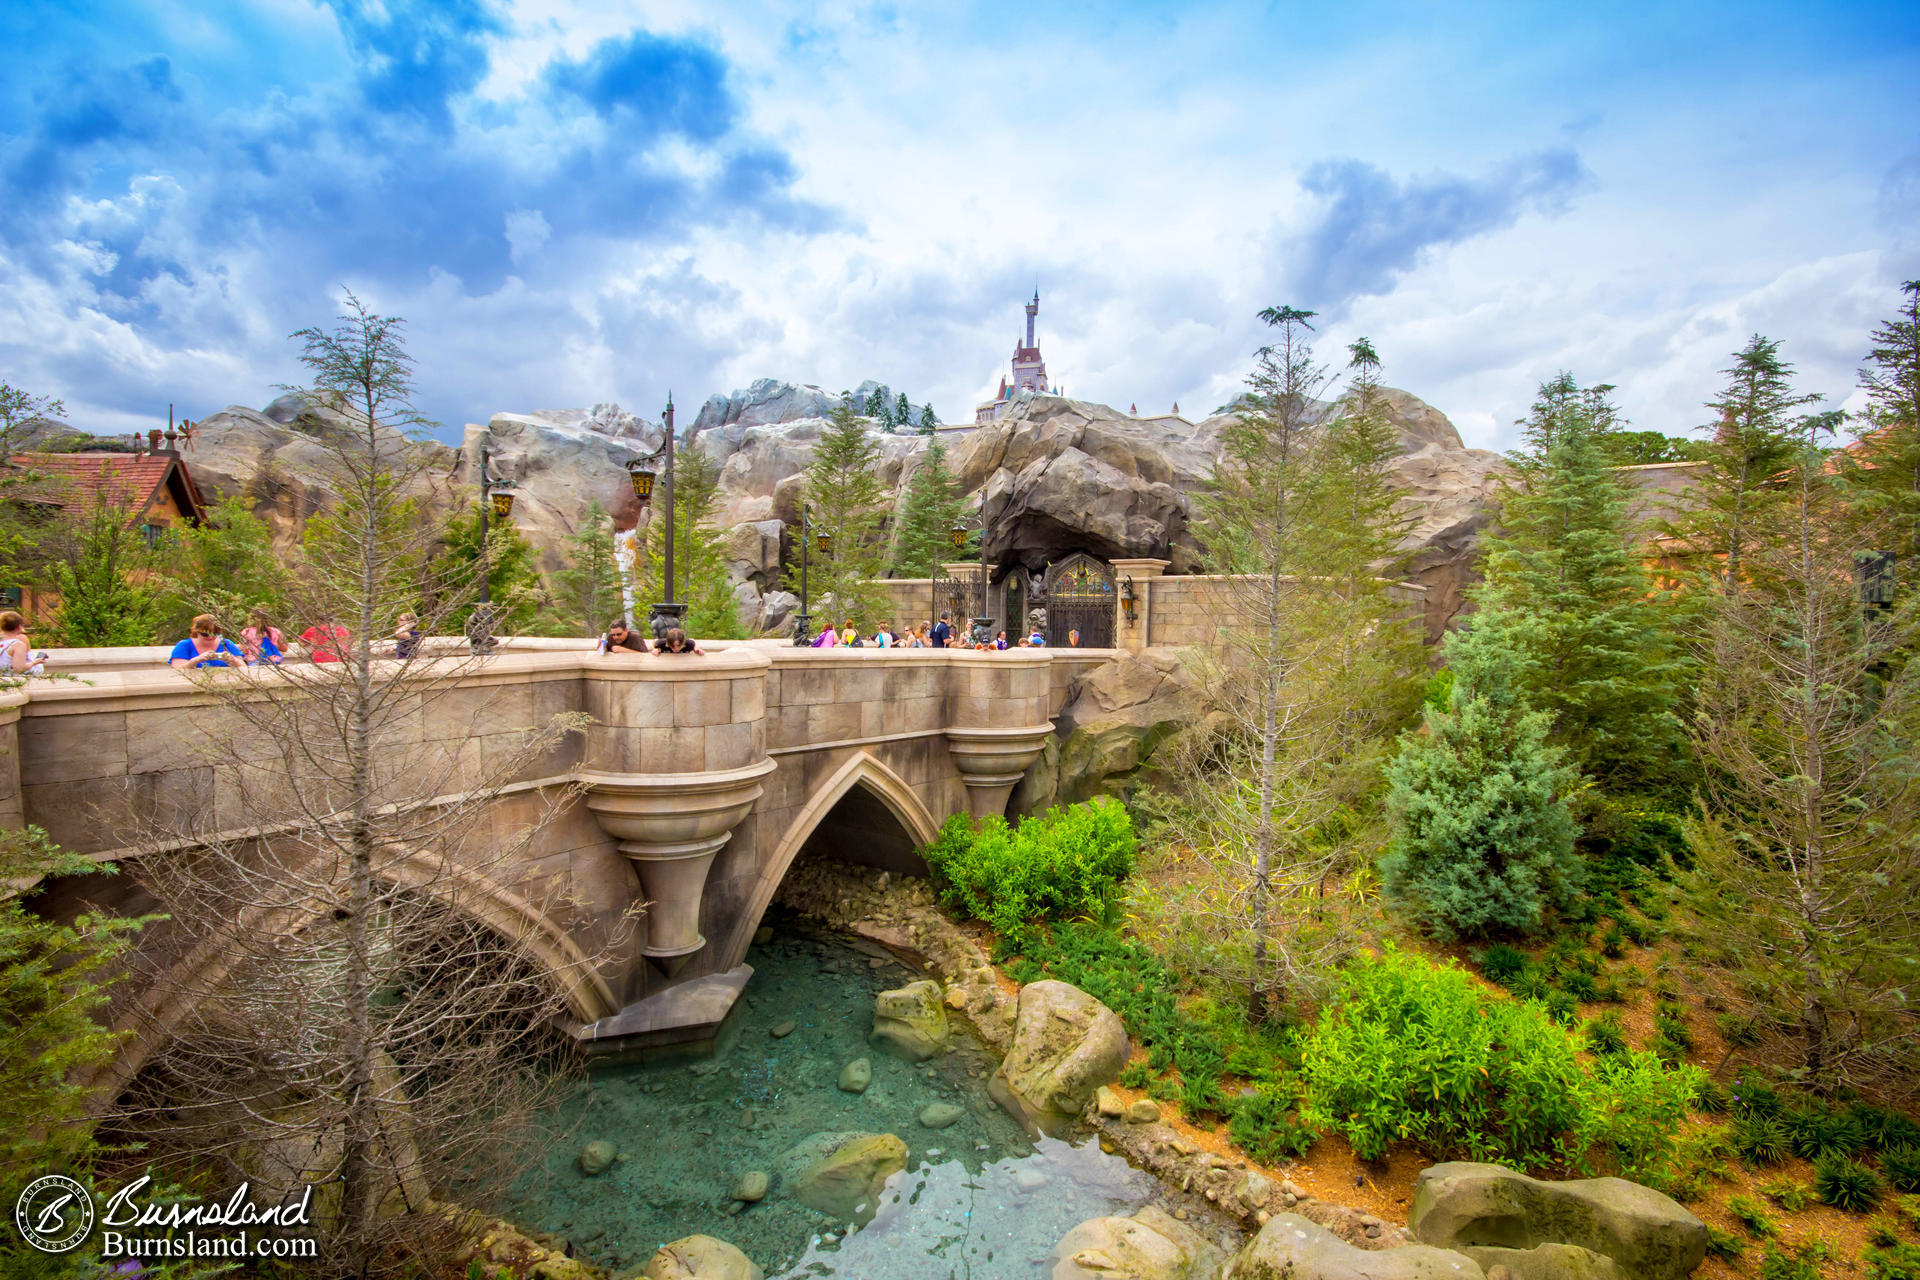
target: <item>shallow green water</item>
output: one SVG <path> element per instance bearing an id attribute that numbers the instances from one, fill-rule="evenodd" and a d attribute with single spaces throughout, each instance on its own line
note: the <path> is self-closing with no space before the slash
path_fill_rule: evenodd
<path id="1" fill-rule="evenodd" d="M 578 1119 L 569 1142 L 551 1152 L 542 1175 L 529 1178 L 513 1217 L 525 1228 L 561 1234 L 589 1261 L 616 1269 L 638 1268 L 660 1245 L 691 1233 L 708 1233 L 737 1245 L 773 1277 L 857 1276 L 864 1280 L 986 1280 L 1043 1276 L 1043 1259 L 1062 1235 L 1087 1217 L 1130 1212 L 1162 1194 L 1155 1179 L 1100 1151 L 1095 1140 L 1031 1143 L 985 1091 L 995 1061 L 982 1044 L 962 1038 L 951 1052 L 918 1066 L 892 1058 L 868 1044 L 874 995 L 918 976 L 890 957 L 882 962 L 838 939 L 781 928 L 772 942 L 749 953 L 756 975 L 716 1056 L 704 1061 L 602 1070 L 563 1107 L 562 1122 Z M 910 1165 L 892 1180 L 873 1221 L 852 1230 L 774 1189 L 764 1201 L 741 1209 L 728 1195 L 743 1170 L 775 1171 L 779 1155 L 815 1132 L 891 1132 L 908 1143 Z M 592 1139 L 611 1140 L 625 1157 L 600 1177 L 585 1177 L 575 1163 L 580 1146 Z M 949 1128 L 931 1131 L 917 1123 L 921 1110 L 933 1101 L 958 1103 L 967 1114 Z M 873 1064 L 872 1085 L 860 1095 L 836 1087 L 842 1065 L 862 1056 Z M 799 1025 L 777 1040 L 769 1030 L 790 1019 Z"/>

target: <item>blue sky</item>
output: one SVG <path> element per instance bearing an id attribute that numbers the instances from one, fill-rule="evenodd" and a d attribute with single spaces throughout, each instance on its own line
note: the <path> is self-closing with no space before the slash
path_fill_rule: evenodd
<path id="1" fill-rule="evenodd" d="M 1679 433 L 1699 423 L 1728 354 L 1756 330 L 1781 338 L 1809 388 L 1846 401 L 1869 332 L 1920 268 L 1920 8 L 1912 4 L 1519 6 L 730 3 L 231 0 L 62 5 L 16 0 L 0 13 L 10 72 L 0 84 L 0 379 L 66 399 L 73 419 L 103 432 L 144 426 L 171 401 L 195 416 L 229 403 L 260 405 L 301 376 L 287 333 L 331 316 L 343 285 L 408 320 L 427 412 L 453 426 L 496 412 L 616 401 L 654 417 L 669 387 L 683 406 L 765 375 L 838 387 L 879 377 L 961 421 L 998 380 L 1037 277 L 1042 342 L 1053 377 L 1075 396 L 1195 415 L 1231 397 L 1261 336 L 1257 310 L 1284 301 L 1320 311 L 1326 359 L 1363 333 L 1381 350 L 1388 378 L 1446 410 L 1473 444 L 1504 447 L 1537 382 L 1561 369 L 1612 384 L 1635 424 Z"/>

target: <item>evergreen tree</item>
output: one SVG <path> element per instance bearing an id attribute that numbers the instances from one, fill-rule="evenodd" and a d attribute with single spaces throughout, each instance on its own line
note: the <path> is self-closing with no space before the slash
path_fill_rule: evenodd
<path id="1" fill-rule="evenodd" d="M 613 520 L 597 500 L 591 501 L 576 532 L 569 539 L 568 563 L 554 575 L 555 595 L 563 625 L 574 635 L 599 636 L 611 622 L 624 616 L 622 583 L 616 558 Z"/>
<path id="2" fill-rule="evenodd" d="M 103 467 L 100 496 L 65 514 L 52 538 L 59 550 L 46 561 L 45 581 L 61 600 L 48 629 L 54 643 L 74 647 L 132 646 L 156 643 L 164 614 L 162 592 L 152 578 L 159 559 L 143 531 L 133 525 L 136 507 L 111 492 L 111 482 Z"/>
<path id="3" fill-rule="evenodd" d="M 86 914 L 67 924 L 38 914 L 29 907 L 33 888 L 56 877 L 116 874 L 116 868 L 58 850 L 38 827 L 0 830 L 0 882 L 26 891 L 9 891 L 0 902 L 0 1096 L 8 1101 L 0 1120 L 0 1187 L 17 1188 L 34 1176 L 51 1172 L 84 1173 L 95 1149 L 88 1091 L 76 1077 L 109 1061 L 120 1037 L 101 1028 L 93 1013 L 106 1004 L 121 967 L 119 960 L 147 920 Z"/>
<path id="4" fill-rule="evenodd" d="M 1784 492 L 1769 483 L 1787 467 L 1795 454 L 1793 411 L 1820 398 L 1792 391 L 1792 367 L 1779 357 L 1779 342 L 1755 334 L 1724 371 L 1728 380 L 1720 395 L 1706 405 L 1716 414 L 1702 459 L 1709 465 L 1700 472 L 1690 506 L 1675 529 L 1700 561 L 1695 573 L 1719 578 L 1723 586 L 1740 577 L 1749 546 L 1774 536 L 1772 525 Z"/>
<path id="5" fill-rule="evenodd" d="M 903 428 L 911 425 L 913 412 L 912 407 L 905 393 L 901 391 L 894 409 L 893 420 L 896 426 Z"/>
<path id="6" fill-rule="evenodd" d="M 938 423 L 933 407 L 929 402 L 922 407 L 919 419 L 919 428 L 923 434 L 931 435 L 935 433 Z"/>
<path id="7" fill-rule="evenodd" d="M 534 549 L 510 518 L 500 519 L 489 512 L 486 521 L 486 573 L 494 630 L 504 634 L 525 633 L 533 627 L 544 602 Z M 480 569 L 482 501 L 474 501 L 448 519 L 443 532 L 443 557 L 448 563 L 441 571 L 454 581 L 478 583 Z M 447 623 L 465 631 L 478 601 L 465 599 L 445 615 Z"/>
<path id="8" fill-rule="evenodd" d="M 893 541 L 892 570 L 899 577 L 937 577 L 940 565 L 960 554 L 951 548 L 950 529 L 960 518 L 964 503 L 946 463 L 946 450 L 942 443 L 934 439 L 909 478 Z"/>
<path id="9" fill-rule="evenodd" d="M 1920 1059 L 1912 1012 L 1920 996 L 1920 919 L 1913 900 L 1920 875 L 1920 665 L 1889 658 L 1914 644 L 1920 602 L 1910 597 L 1889 614 L 1863 616 L 1853 564 L 1855 550 L 1884 536 L 1888 512 L 1866 513 L 1836 479 L 1820 439 L 1831 415 L 1803 417 L 1787 471 L 1772 478 L 1779 517 L 1765 540 L 1750 539 L 1741 574 L 1709 585 L 1700 634 L 1698 708 L 1690 723 L 1704 768 L 1702 817 L 1688 831 L 1697 865 L 1683 887 L 1700 926 L 1693 953 L 1737 979 L 1729 993 L 1763 1048 L 1784 1056 L 1816 1090 L 1909 1088 Z"/>
<path id="10" fill-rule="evenodd" d="M 851 616 L 863 628 L 883 619 L 889 598 L 873 584 L 883 571 L 887 551 L 881 530 L 886 495 L 877 474 L 879 447 L 864 425 L 848 408 L 835 409 L 807 468 L 804 495 L 810 506 L 813 531 L 828 534 L 830 550 L 822 554 L 816 547 L 809 552 L 809 591 L 814 615 L 824 618 L 830 611 L 836 624 Z M 798 592 L 798 563 L 789 566 L 790 589 Z"/>
<path id="11" fill-rule="evenodd" d="M 210 612 L 224 621 L 230 635 L 249 623 L 254 612 L 263 611 L 274 625 L 285 628 L 287 592 L 292 571 L 273 544 L 272 528 L 241 498 L 226 498 L 215 505 L 200 526 L 179 526 L 170 532 L 161 554 L 166 565 L 158 580 L 163 589 L 161 632 L 167 636 L 185 635 L 192 616 Z"/>
<path id="12" fill-rule="evenodd" d="M 1482 642 L 1454 663 L 1455 680 L 1447 711 L 1427 708 L 1425 734 L 1408 734 L 1400 754 L 1386 767 L 1391 844 L 1380 864 L 1384 889 L 1424 931 L 1445 939 L 1538 931 L 1548 907 L 1565 905 L 1582 886 L 1568 799 L 1579 781 L 1563 750 L 1549 743 L 1550 715 L 1527 709 L 1518 692 L 1531 662 L 1515 646 Z"/>
<path id="13" fill-rule="evenodd" d="M 1625 485 L 1613 471 L 1605 443 L 1618 422 L 1605 385 L 1582 389 L 1568 373 L 1544 383 L 1523 428 L 1524 448 L 1512 455 L 1515 477 L 1504 493 L 1499 527 L 1487 537 L 1486 579 L 1471 595 L 1477 609 L 1469 628 L 1450 639 L 1448 653 L 1456 663 L 1477 646 L 1492 644 L 1515 652 L 1517 694 L 1528 707 L 1548 713 L 1552 740 L 1568 749 L 1574 764 L 1612 786 L 1627 787 L 1671 780 L 1681 730 L 1672 710 L 1678 677 L 1673 641 L 1634 543 Z"/>
<path id="14" fill-rule="evenodd" d="M 676 452 L 674 481 L 675 593 L 688 607 L 683 626 L 696 638 L 737 639 L 746 635 L 733 599 L 721 538 L 708 522 L 718 493 L 719 465 L 696 443 L 687 443 Z M 646 543 L 646 562 L 641 584 L 637 584 L 639 611 L 645 615 L 664 589 L 664 538 L 660 530 L 650 530 Z M 655 500 L 655 517 L 664 515 L 663 504 Z"/>
<path id="15" fill-rule="evenodd" d="M 864 416 L 882 423 L 888 423 L 891 419 L 891 406 L 882 388 L 876 386 L 868 395 L 863 406 Z"/>
<path id="16" fill-rule="evenodd" d="M 1882 324 L 1873 334 L 1868 367 L 1860 371 L 1860 384 L 1869 400 L 1858 445 L 1850 455 L 1840 455 L 1850 492 L 1866 513 L 1885 513 L 1901 581 L 1909 585 L 1920 582 L 1920 279 L 1902 284 L 1905 300 L 1895 318 Z"/>

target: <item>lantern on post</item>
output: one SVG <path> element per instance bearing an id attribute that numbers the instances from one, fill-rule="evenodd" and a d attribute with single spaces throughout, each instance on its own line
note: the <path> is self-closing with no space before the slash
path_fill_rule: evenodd
<path id="1" fill-rule="evenodd" d="M 498 482 L 491 488 L 489 496 L 493 516 L 503 521 L 507 520 L 511 517 L 515 496 L 510 482 Z"/>
<path id="2" fill-rule="evenodd" d="M 649 506 L 657 474 L 649 464 L 651 459 L 634 458 L 625 464 L 630 476 L 634 496 L 643 509 Z"/>
<path id="3" fill-rule="evenodd" d="M 815 547 L 821 555 L 830 555 L 832 546 L 832 535 L 827 530 L 821 530 L 815 536 Z"/>
<path id="4" fill-rule="evenodd" d="M 968 530 L 956 522 L 950 530 L 950 544 L 955 551 L 963 549 L 968 535 Z"/>

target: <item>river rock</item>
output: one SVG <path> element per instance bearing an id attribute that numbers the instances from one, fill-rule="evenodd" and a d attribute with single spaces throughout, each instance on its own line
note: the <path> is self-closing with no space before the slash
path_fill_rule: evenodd
<path id="1" fill-rule="evenodd" d="M 847 1063 L 839 1073 L 837 1084 L 840 1090 L 856 1094 L 864 1093 L 871 1083 L 872 1071 L 870 1060 L 866 1058 L 860 1058 Z"/>
<path id="2" fill-rule="evenodd" d="M 1116 1080 L 1128 1057 L 1128 1042 L 1121 1018 L 1092 996 L 1062 981 L 1045 980 L 1026 985 L 1020 992 L 1014 1031 L 1008 1051 L 988 1084 L 992 1097 L 1023 1123 L 1050 1134 L 1061 1134 L 1083 1113 L 1099 1087 Z"/>
<path id="3" fill-rule="evenodd" d="M 781 1022 L 770 1028 L 769 1034 L 776 1039 L 784 1038 L 797 1029 L 797 1022 L 790 1019 Z"/>
<path id="4" fill-rule="evenodd" d="M 578 1156 L 578 1163 L 582 1172 L 589 1176 L 596 1176 L 606 1171 L 615 1161 L 617 1150 L 613 1143 L 603 1140 L 595 1140 L 585 1143 Z"/>
<path id="5" fill-rule="evenodd" d="M 1122 1117 L 1126 1111 L 1127 1105 L 1118 1093 L 1108 1086 L 1103 1085 L 1096 1090 L 1095 1103 L 1098 1114 L 1104 1118 L 1115 1119 Z"/>
<path id="6" fill-rule="evenodd" d="M 735 1246 L 713 1237 L 696 1234 L 665 1244 L 653 1255 L 641 1273 L 644 1280 L 764 1280 L 764 1272 Z"/>
<path id="7" fill-rule="evenodd" d="M 1570 1244 L 1612 1260 L 1621 1274 L 1640 1280 L 1675 1280 L 1694 1271 L 1704 1258 L 1708 1236 L 1706 1225 L 1671 1198 L 1633 1182 L 1613 1177 L 1548 1183 L 1498 1165 L 1456 1162 L 1428 1167 L 1417 1178 L 1408 1224 L 1416 1240 L 1449 1248 L 1496 1248 L 1506 1251 L 1527 1251 L 1546 1244 Z M 1500 1258 L 1518 1277 L 1522 1274 L 1507 1257 Z"/>
<path id="8" fill-rule="evenodd" d="M 854 1132 L 815 1133 L 781 1156 L 779 1166 L 782 1182 L 801 1203 L 831 1217 L 850 1218 L 876 1204 L 887 1179 L 906 1167 L 908 1147 L 897 1135 Z"/>
<path id="9" fill-rule="evenodd" d="M 1423 1245 L 1413 1245 L 1383 1250 L 1362 1249 L 1346 1243 L 1328 1229 L 1295 1214 L 1285 1212 L 1273 1215 L 1235 1257 L 1229 1268 L 1233 1280 L 1485 1280 L 1485 1273 L 1477 1262 L 1460 1252 Z"/>
<path id="10" fill-rule="evenodd" d="M 1101 1217 L 1082 1223 L 1061 1239 L 1049 1256 L 1052 1280 L 1201 1280 L 1213 1276 L 1221 1255 L 1199 1233 L 1150 1204 L 1130 1217 Z"/>
<path id="11" fill-rule="evenodd" d="M 1127 1109 L 1125 1116 L 1126 1123 L 1136 1125 L 1157 1123 L 1161 1117 L 1161 1110 L 1159 1104 L 1151 1098 L 1142 1098 L 1134 1101 Z"/>
<path id="12" fill-rule="evenodd" d="M 918 1118 L 922 1126 L 931 1129 L 943 1129 L 957 1122 L 965 1116 L 966 1112 L 964 1108 L 956 1104 L 943 1102 L 934 1102 L 922 1109 Z"/>
<path id="13" fill-rule="evenodd" d="M 880 1045 L 910 1061 L 921 1061 L 943 1051 L 947 1046 L 950 1034 L 938 983 L 931 980 L 920 980 L 898 989 L 879 993 L 876 997 L 872 1037 Z"/>
<path id="14" fill-rule="evenodd" d="M 761 1201 L 766 1195 L 770 1187 L 770 1178 L 767 1172 L 760 1170 L 747 1170 L 740 1175 L 730 1193 L 730 1199 L 750 1203 Z"/>

